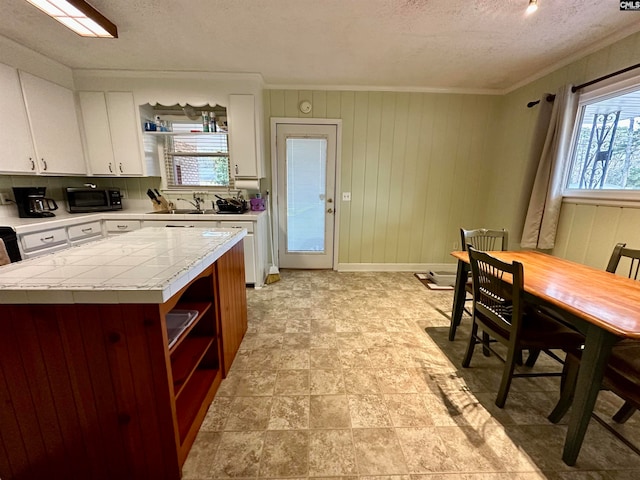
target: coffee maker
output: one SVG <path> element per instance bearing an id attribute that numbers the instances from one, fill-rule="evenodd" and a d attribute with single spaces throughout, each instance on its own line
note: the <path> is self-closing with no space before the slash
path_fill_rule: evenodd
<path id="1" fill-rule="evenodd" d="M 45 197 L 46 187 L 13 187 L 14 196 L 20 218 L 37 218 L 52 217 L 56 215 L 52 211 L 57 210 L 58 206 L 53 199 Z"/>

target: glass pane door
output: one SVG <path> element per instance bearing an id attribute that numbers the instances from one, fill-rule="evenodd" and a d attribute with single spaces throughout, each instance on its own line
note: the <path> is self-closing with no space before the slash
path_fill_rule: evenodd
<path id="1" fill-rule="evenodd" d="M 287 157 L 286 161 L 287 181 L 286 201 L 287 205 L 286 221 L 287 225 L 287 253 L 294 252 L 325 252 L 325 218 L 326 160 L 327 140 L 323 138 L 287 138 L 286 145 Z"/>
<path id="2" fill-rule="evenodd" d="M 334 201 L 335 185 L 337 125 L 333 124 L 328 125 L 306 124 L 277 124 L 276 129 L 277 171 L 277 226 L 276 230 L 279 266 L 283 268 L 303 268 L 326 269 L 333 268 L 334 256 L 335 205 Z"/>

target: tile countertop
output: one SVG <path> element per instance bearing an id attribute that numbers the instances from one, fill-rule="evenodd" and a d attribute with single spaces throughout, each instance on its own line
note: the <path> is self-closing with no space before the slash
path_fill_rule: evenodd
<path id="1" fill-rule="evenodd" d="M 0 304 L 147 303 L 164 303 L 247 235 L 247 229 L 199 228 L 167 228 L 151 227 L 77 246 L 57 252 L 0 267 Z"/>
<path id="2" fill-rule="evenodd" d="M 165 214 L 151 213 L 148 208 L 144 209 L 129 209 L 118 211 L 81 214 L 71 214 L 64 211 L 60 212 L 56 211 L 56 216 L 48 218 L 34 218 L 0 217 L 0 225 L 7 225 L 13 227 L 18 234 L 22 234 L 75 224 L 99 220 L 154 220 L 195 221 L 199 220 L 230 221 L 256 221 L 260 215 L 266 215 L 266 211 L 248 211 L 242 214 Z"/>

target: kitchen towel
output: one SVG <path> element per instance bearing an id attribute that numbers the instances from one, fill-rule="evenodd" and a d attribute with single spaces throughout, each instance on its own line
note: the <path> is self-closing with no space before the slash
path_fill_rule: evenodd
<path id="1" fill-rule="evenodd" d="M 260 189 L 260 180 L 236 180 L 234 183 L 234 189 L 242 190 L 246 190 L 259 191 Z"/>

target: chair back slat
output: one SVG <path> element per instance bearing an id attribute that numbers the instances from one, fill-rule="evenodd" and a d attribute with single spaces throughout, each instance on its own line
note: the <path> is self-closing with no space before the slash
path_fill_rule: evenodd
<path id="1" fill-rule="evenodd" d="M 626 248 L 626 243 L 618 243 L 614 248 L 606 269 L 607 272 L 616 273 L 621 264 L 625 264 L 628 263 L 627 277 L 631 279 L 637 280 L 640 272 L 640 249 L 634 249 Z"/>
<path id="2" fill-rule="evenodd" d="M 487 318 L 504 330 L 511 332 L 519 330 L 522 318 L 521 303 L 521 294 L 523 286 L 523 271 L 522 264 L 515 262 L 511 264 L 503 262 L 490 255 L 471 247 L 469 247 L 469 255 L 473 281 L 474 297 L 474 308 L 477 313 Z"/>
<path id="3" fill-rule="evenodd" d="M 508 249 L 508 232 L 505 230 L 478 229 L 468 230 L 461 228 L 461 241 L 462 249 L 466 250 L 468 245 L 470 245 L 477 250 L 484 251 L 503 251 Z"/>

